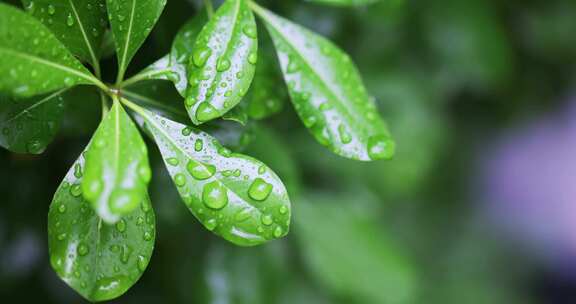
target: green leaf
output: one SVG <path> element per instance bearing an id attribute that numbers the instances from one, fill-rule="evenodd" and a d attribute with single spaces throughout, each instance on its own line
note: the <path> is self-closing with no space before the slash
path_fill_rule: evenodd
<path id="1" fill-rule="evenodd" d="M 287 235 L 290 223 L 290 202 L 285 187 L 273 171 L 259 161 L 244 155 L 232 153 L 208 134 L 179 123 L 169 120 L 142 109 L 140 112 L 155 140 L 165 161 L 168 170 L 180 194 L 187 206 L 197 219 L 209 230 L 231 242 L 243 246 L 252 246 Z"/>
<path id="2" fill-rule="evenodd" d="M 358 72 L 348 55 L 328 40 L 306 29 L 253 4 L 253 8 L 265 23 L 275 45 L 282 70 L 294 106 L 305 125 L 322 145 L 326 146 L 335 153 L 348 158 L 366 161 L 392 157 L 394 153 L 394 143 L 383 120 L 379 116 L 374 102 L 368 95 Z"/>
<path id="3" fill-rule="evenodd" d="M 371 4 L 372 4 L 377 2 L 381 0 L 306 0 L 309 2 L 317 3 L 321 4 L 337 6 L 359 6 Z M 397 2 L 400 1 L 404 1 L 402 0 L 393 0 Z"/>
<path id="4" fill-rule="evenodd" d="M 66 89 L 53 93 L 29 98 L 22 100 L 15 99 L 10 97 L 0 96 L 0 146 L 16 153 L 20 153 L 41 154 L 53 139 L 61 124 L 64 112 L 64 98 Z"/>
<path id="5" fill-rule="evenodd" d="M 192 122 L 197 125 L 220 117 L 238 104 L 249 88 L 254 75 L 257 58 L 257 32 L 254 17 L 245 0 L 226 0 L 202 30 L 196 41 L 191 61 L 188 66 L 189 86 L 187 91 L 186 106 Z"/>
<path id="6" fill-rule="evenodd" d="M 0 74 L 4 76 L 0 77 L 0 92 L 20 97 L 27 97 L 47 93 L 78 84 L 101 84 L 78 60 L 74 58 L 62 44 L 40 21 L 20 10 L 8 5 L 0 3 L 0 59 Z"/>
<path id="7" fill-rule="evenodd" d="M 114 225 L 109 225 L 103 222 L 94 212 L 87 201 L 83 198 L 81 187 L 84 161 L 82 155 L 69 171 L 56 192 L 48 213 L 48 239 L 51 265 L 61 279 L 85 298 L 91 301 L 103 301 L 115 298 L 126 292 L 140 277 L 150 261 L 154 245 L 155 235 L 155 216 L 147 194 L 143 197 L 140 208 L 123 218 Z"/>
<path id="8" fill-rule="evenodd" d="M 173 82 L 180 95 L 185 96 L 187 85 L 188 87 L 188 79 L 186 70 L 189 59 L 192 53 L 194 43 L 203 26 L 207 22 L 207 17 L 205 13 L 200 13 L 190 20 L 180 29 L 173 42 L 171 52 L 157 61 L 134 77 L 125 82 L 128 83 L 143 79 L 152 79 L 169 80 Z"/>
<path id="9" fill-rule="evenodd" d="M 119 71 L 118 76 L 118 82 L 123 81 L 124 74 L 129 63 L 135 54 L 147 37 L 156 23 L 162 12 L 167 0 L 106 0 L 108 12 L 108 18 L 110 22 L 114 39 L 116 44 Z"/>
<path id="10" fill-rule="evenodd" d="M 102 219 L 108 223 L 115 223 L 123 216 L 128 214 L 135 210 L 147 194 L 147 186 L 151 177 L 151 171 L 149 166 L 147 148 L 135 125 L 118 101 L 114 101 L 112 108 L 102 122 L 94 135 L 92 143 L 86 153 L 86 160 L 85 177 L 82 184 L 82 188 L 85 198 L 92 203 L 93 208 Z"/>
<path id="11" fill-rule="evenodd" d="M 388 232 L 378 225 L 374 198 L 355 190 L 353 195 L 318 194 L 310 196 L 300 202 L 296 211 L 294 232 L 299 242 L 307 267 L 317 281 L 334 293 L 343 297 L 356 299 L 355 303 L 414 303 L 413 297 L 416 285 L 416 273 L 402 251 L 386 236 Z"/>
<path id="12" fill-rule="evenodd" d="M 55 34 L 55 35 L 68 49 L 71 53 L 84 61 L 92 64 L 98 66 L 99 50 L 107 25 L 105 0 L 22 0 L 26 10 L 40 21 Z"/>

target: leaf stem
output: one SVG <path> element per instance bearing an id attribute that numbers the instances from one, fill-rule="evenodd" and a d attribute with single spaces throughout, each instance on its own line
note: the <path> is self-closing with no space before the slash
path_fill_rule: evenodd
<path id="1" fill-rule="evenodd" d="M 214 10 L 213 5 L 211 0 L 203 0 L 207 13 L 208 17 L 211 18 L 213 16 L 214 12 Z"/>
<path id="2" fill-rule="evenodd" d="M 119 88 L 123 88 L 141 81 L 144 80 L 151 79 L 152 76 L 166 74 L 171 72 L 171 70 L 167 69 L 163 69 L 165 70 L 155 70 L 143 72 L 141 72 L 123 81 L 116 86 Z"/>
<path id="3" fill-rule="evenodd" d="M 138 105 L 132 102 L 125 98 L 121 97 L 120 98 L 120 102 L 129 108 L 145 118 L 147 118 L 148 117 L 144 109 Z"/>
<path id="4" fill-rule="evenodd" d="M 99 91 L 100 95 L 102 111 L 102 120 L 105 118 L 109 110 L 106 101 L 106 97 L 104 93 L 105 92 Z"/>

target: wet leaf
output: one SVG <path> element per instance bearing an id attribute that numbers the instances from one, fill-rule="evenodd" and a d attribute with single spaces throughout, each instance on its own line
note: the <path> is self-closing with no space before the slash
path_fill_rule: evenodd
<path id="1" fill-rule="evenodd" d="M 115 101 L 111 109 L 98 128 L 86 153 L 86 160 L 85 177 L 82 184 L 84 196 L 92 205 L 97 214 L 107 223 L 115 223 L 123 216 L 129 214 L 136 209 L 147 193 L 147 186 L 151 177 L 151 171 L 149 166 L 147 148 L 137 128 L 118 101 Z"/>
<path id="2" fill-rule="evenodd" d="M 162 12 L 167 0 L 107 0 L 108 17 L 115 42 L 119 68 L 118 81 L 122 81 L 126 69 L 129 63 L 135 54 L 147 37 L 156 23 Z"/>
<path id="3" fill-rule="evenodd" d="M 272 170 L 260 162 L 250 157 L 234 153 L 222 146 L 210 135 L 182 124 L 171 121 L 144 110 L 141 113 L 160 150 L 168 170 L 184 202 L 197 219 L 209 230 L 231 242 L 243 246 L 252 246 L 282 237 L 287 234 L 290 222 L 290 202 L 284 185 Z"/>
<path id="4" fill-rule="evenodd" d="M 5 4 L 0 4 L 0 58 L 0 75 L 0 93 L 21 97 L 27 97 L 47 93 L 78 84 L 100 83 L 64 46 L 40 21 L 20 10 Z"/>
<path id="5" fill-rule="evenodd" d="M 71 53 L 83 61 L 98 65 L 99 50 L 107 25 L 105 0 L 22 0 L 23 5 L 27 11 L 42 22 L 45 26 L 51 30 L 54 34 L 67 48 Z"/>
<path id="6" fill-rule="evenodd" d="M 391 158 L 394 152 L 394 144 L 385 124 L 378 114 L 375 103 L 368 94 L 357 70 L 350 57 L 328 40 L 304 28 L 253 4 L 253 9 L 263 20 L 274 42 L 284 77 L 293 104 L 303 122 L 319 142 L 335 153 L 348 158 L 366 161 Z"/>
<path id="7" fill-rule="evenodd" d="M 37 96 L 20 100 L 4 96 L 0 96 L 0 146 L 16 153 L 21 153 L 40 154 L 45 150 L 47 146 L 54 138 L 61 124 L 64 112 L 64 99 L 67 89 L 63 89 L 56 92 L 44 95 Z"/>
<path id="8" fill-rule="evenodd" d="M 85 298 L 91 301 L 103 301 L 115 298 L 126 292 L 140 277 L 146 268 L 151 257 L 155 239 L 155 216 L 147 194 L 142 198 L 141 206 L 115 224 L 109 225 L 102 221 L 83 197 L 81 187 L 84 164 L 82 155 L 70 170 L 57 190 L 49 210 L 48 219 L 48 239 L 51 265 L 61 279 Z"/>
<path id="9" fill-rule="evenodd" d="M 135 76 L 139 79 L 152 79 L 169 80 L 173 82 L 180 95 L 185 96 L 188 80 L 186 69 L 193 49 L 194 43 L 203 26 L 207 21 L 207 17 L 205 13 L 199 13 L 182 27 L 174 39 L 170 53 L 160 59 L 137 75 Z"/>
<path id="10" fill-rule="evenodd" d="M 245 0 L 226 0 L 204 27 L 197 38 L 191 60 L 188 66 L 189 86 L 186 99 L 186 107 L 193 123 L 197 125 L 220 117 L 237 105 L 248 90 L 253 78 L 257 56 L 257 32 L 254 17 Z"/>

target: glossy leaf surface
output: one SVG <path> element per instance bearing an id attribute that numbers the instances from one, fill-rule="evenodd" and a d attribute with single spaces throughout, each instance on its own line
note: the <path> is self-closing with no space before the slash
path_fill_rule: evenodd
<path id="1" fill-rule="evenodd" d="M 0 55 L 1 59 L 0 64 L 0 92 L 14 96 L 25 97 L 47 93 L 77 84 L 86 84 L 98 82 L 89 72 L 40 21 L 20 10 L 8 5 L 0 3 Z"/>
<path id="2" fill-rule="evenodd" d="M 294 232 L 300 243 L 307 267 L 319 282 L 335 293 L 345 297 L 354 298 L 357 303 L 414 303 L 413 297 L 416 285 L 416 274 L 410 263 L 387 235 L 388 231 L 378 225 L 378 220 L 374 215 L 374 210 L 378 208 L 374 198 L 360 191 L 354 191 L 354 195 L 332 195 L 324 194 L 308 196 L 306 200 L 302 200 L 298 206 Z"/>
<path id="3" fill-rule="evenodd" d="M 193 47 L 197 37 L 207 20 L 206 13 L 200 13 L 189 21 L 180 29 L 175 38 L 172 45 L 171 52 L 157 61 L 139 74 L 139 78 L 152 79 L 169 80 L 173 82 L 180 95 L 185 96 L 188 83 L 188 79 L 186 70 L 189 59 L 192 54 Z"/>
<path id="4" fill-rule="evenodd" d="M 162 12 L 167 0 L 107 0 L 108 17 L 111 27 L 116 46 L 119 70 L 119 81 L 123 78 L 124 73 L 129 63 L 135 54 L 147 37 L 156 23 Z"/>
<path id="5" fill-rule="evenodd" d="M 0 146 L 17 153 L 23 153 L 38 154 L 42 153 L 53 139 L 60 126 L 64 112 L 64 98 L 66 89 L 64 89 L 53 93 L 29 98 L 22 100 L 4 96 L 0 96 Z"/>
<path id="6" fill-rule="evenodd" d="M 86 168 L 82 188 L 85 198 L 92 203 L 93 208 L 102 219 L 108 223 L 115 223 L 123 216 L 129 214 L 136 209 L 147 193 L 147 186 L 151 177 L 151 171 L 149 166 L 147 148 L 137 128 L 120 104 L 116 101 L 107 115 L 102 122 L 94 135 L 92 142 L 86 153 Z"/>
<path id="7" fill-rule="evenodd" d="M 254 4 L 254 9 L 264 21 L 274 42 L 282 70 L 292 102 L 304 124 L 321 144 L 326 146 L 335 153 L 348 158 L 366 161 L 393 157 L 394 143 L 390 136 L 385 124 L 378 114 L 375 104 L 366 91 L 358 72 L 350 57 L 328 40 L 304 28 L 278 16 Z"/>
<path id="8" fill-rule="evenodd" d="M 321 4 L 337 6 L 357 6 L 366 5 L 378 2 L 380 0 L 307 0 L 308 2 L 312 2 Z"/>
<path id="9" fill-rule="evenodd" d="M 25 8 L 28 12 L 38 19 L 55 34 L 55 35 L 67 48 L 71 53 L 84 61 L 92 64 L 97 63 L 99 56 L 99 49 L 101 45 L 107 25 L 105 0 L 22 0 Z"/>
<path id="10" fill-rule="evenodd" d="M 226 0 L 202 30 L 196 41 L 191 61 L 188 66 L 189 88 L 187 92 L 186 107 L 192 121 L 197 125 L 220 117 L 237 105 L 248 90 L 254 75 L 258 47 L 256 26 L 254 17 L 245 0 Z"/>
<path id="11" fill-rule="evenodd" d="M 147 127 L 152 134 L 164 159 L 168 170 L 181 196 L 189 209 L 202 224 L 209 230 L 229 241 L 242 246 L 252 246 L 287 235 L 290 223 L 290 202 L 284 185 L 272 170 L 257 160 L 243 155 L 234 153 L 222 146 L 210 135 L 187 126 L 169 120 L 146 111 L 142 113 L 146 122 Z"/>
<path id="12" fill-rule="evenodd" d="M 49 210 L 48 219 L 48 236 L 51 265 L 61 279 L 89 301 L 102 301 L 116 298 L 128 290 L 140 277 L 146 268 L 151 257 L 154 245 L 155 235 L 155 216 L 148 195 L 144 196 L 140 207 L 114 225 L 105 224 L 92 209 L 88 201 L 83 198 L 81 187 L 84 164 L 82 155 L 70 170 L 57 190 Z"/>

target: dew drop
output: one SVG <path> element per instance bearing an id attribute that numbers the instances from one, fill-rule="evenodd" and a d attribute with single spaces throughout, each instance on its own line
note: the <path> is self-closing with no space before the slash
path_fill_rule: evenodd
<path id="1" fill-rule="evenodd" d="M 209 219 L 205 224 L 206 229 L 210 230 L 208 231 L 212 231 L 216 228 L 217 224 L 218 224 L 216 219 Z"/>
<path id="2" fill-rule="evenodd" d="M 251 52 L 248 57 L 248 62 L 251 64 L 256 64 L 257 62 L 257 53 L 255 52 Z"/>
<path id="3" fill-rule="evenodd" d="M 73 26 L 74 24 L 74 19 L 72 15 L 70 14 L 69 13 L 67 17 L 66 24 L 69 26 Z"/>
<path id="4" fill-rule="evenodd" d="M 395 148 L 395 144 L 391 139 L 381 135 L 373 136 L 369 138 L 367 146 L 369 156 L 372 160 L 383 159 L 390 159 L 394 154 Z"/>
<path id="5" fill-rule="evenodd" d="M 166 159 L 166 161 L 169 165 L 173 166 L 177 166 L 179 165 L 179 161 L 178 159 L 173 157 L 174 158 L 170 158 Z"/>
<path id="6" fill-rule="evenodd" d="M 48 4 L 48 14 L 50 15 L 54 15 L 55 11 L 55 7 L 54 6 L 50 4 L 49 6 Z"/>
<path id="7" fill-rule="evenodd" d="M 201 47 L 194 51 L 192 58 L 193 64 L 197 67 L 203 67 L 206 63 L 208 59 L 211 55 L 213 51 L 209 48 L 205 47 Z"/>
<path id="8" fill-rule="evenodd" d="M 82 193 L 82 189 L 80 185 L 81 184 L 74 184 L 70 189 L 69 191 L 71 195 L 75 197 L 79 197 Z"/>
<path id="9" fill-rule="evenodd" d="M 174 183 L 179 187 L 183 187 L 186 183 L 186 177 L 181 173 L 179 173 L 174 176 Z"/>
<path id="10" fill-rule="evenodd" d="M 66 211 L 66 206 L 63 204 L 61 204 L 58 208 L 58 212 L 61 213 L 65 213 Z"/>
<path id="11" fill-rule="evenodd" d="M 78 163 L 74 165 L 74 176 L 77 178 L 81 178 L 83 175 L 82 168 L 80 164 Z"/>
<path id="12" fill-rule="evenodd" d="M 196 139 L 194 146 L 195 151 L 199 152 L 200 151 L 203 149 L 203 143 L 202 139 Z"/>
<path id="13" fill-rule="evenodd" d="M 215 174 L 216 170 L 216 167 L 210 164 L 202 164 L 191 160 L 191 161 L 188 162 L 187 167 L 188 172 L 196 179 L 199 180 L 203 180 L 207 179 L 211 177 Z"/>
<path id="14" fill-rule="evenodd" d="M 266 225 L 267 226 L 271 225 L 273 223 L 273 219 L 272 219 L 271 215 L 265 214 L 267 215 L 262 215 L 261 220 L 262 224 Z"/>
<path id="15" fill-rule="evenodd" d="M 266 182 L 261 178 L 256 178 L 251 185 L 248 191 L 249 196 L 253 199 L 258 201 L 262 201 L 266 199 L 270 194 L 273 188 L 274 187 L 270 184 Z"/>
<path id="16" fill-rule="evenodd" d="M 203 189 L 202 195 L 203 203 L 209 208 L 218 210 L 223 208 L 227 205 L 228 201 L 228 197 L 226 188 L 224 188 L 218 181 L 214 181 L 205 185 Z"/>
<path id="17" fill-rule="evenodd" d="M 207 102 L 202 102 L 198 107 L 196 111 L 196 119 L 201 122 L 205 122 L 213 119 L 219 117 L 219 113 L 216 108 L 209 103 Z"/>
<path id="18" fill-rule="evenodd" d="M 350 133 L 346 130 L 346 128 L 342 123 L 338 128 L 339 133 L 341 142 L 344 144 L 347 144 L 351 142 L 352 140 Z"/>
<path id="19" fill-rule="evenodd" d="M 89 247 L 82 243 L 78 245 L 77 250 L 78 255 L 83 256 L 87 255 L 89 252 Z"/>
<path id="20" fill-rule="evenodd" d="M 243 26 L 243 33 L 247 36 L 253 39 L 257 38 L 257 32 L 256 27 L 250 24 Z"/>
<path id="21" fill-rule="evenodd" d="M 231 64 L 230 60 L 229 60 L 225 58 L 222 58 L 218 60 L 217 67 L 216 67 L 218 72 L 222 72 L 226 71 L 230 68 Z"/>
<path id="22" fill-rule="evenodd" d="M 147 258 L 139 254 L 137 264 L 138 269 L 140 272 L 144 272 L 148 264 Z"/>
<path id="23" fill-rule="evenodd" d="M 281 227 L 279 226 L 277 226 L 274 231 L 273 234 L 275 238 L 279 238 L 283 235 L 283 231 Z"/>
<path id="24" fill-rule="evenodd" d="M 120 219 L 116 224 L 115 226 L 118 231 L 120 232 L 124 232 L 126 229 L 126 223 L 124 219 Z"/>
<path id="25" fill-rule="evenodd" d="M 41 153 L 44 149 L 43 145 L 42 144 L 39 140 L 31 140 L 26 144 L 26 148 L 29 153 L 33 154 L 37 154 Z"/>

